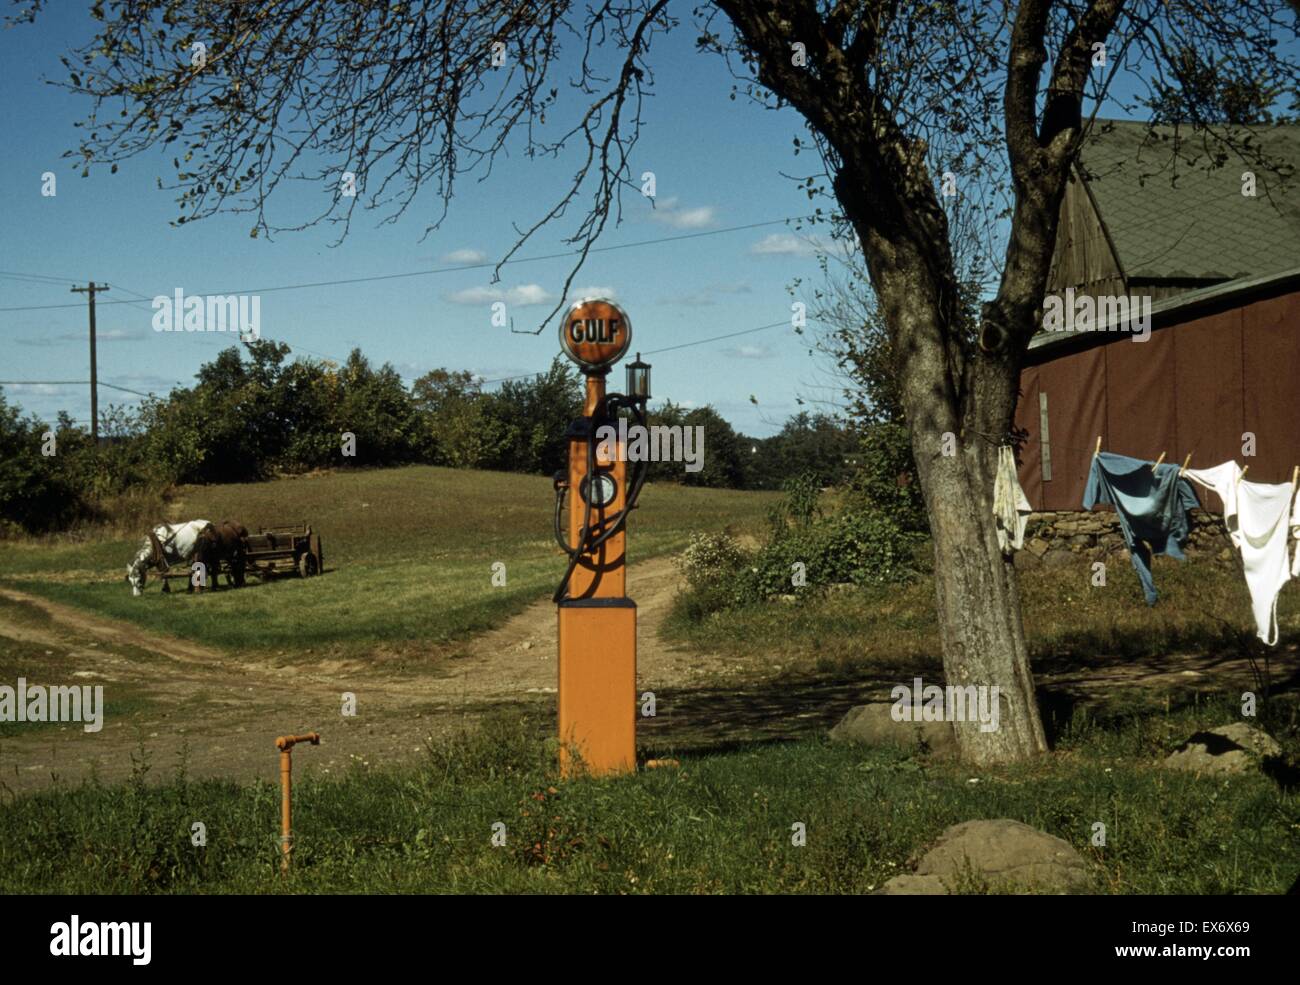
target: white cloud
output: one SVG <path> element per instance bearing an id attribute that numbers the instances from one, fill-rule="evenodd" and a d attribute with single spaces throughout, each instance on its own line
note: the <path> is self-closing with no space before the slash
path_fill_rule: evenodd
<path id="1" fill-rule="evenodd" d="M 851 241 L 841 238 L 795 232 L 787 233 L 771 233 L 752 245 L 749 251 L 751 255 L 784 256 L 804 256 L 835 255 L 843 257 L 858 247 L 855 233 Z"/>
<path id="2" fill-rule="evenodd" d="M 441 259 L 443 263 L 452 264 L 477 264 L 486 262 L 488 256 L 483 251 L 467 248 L 463 248 L 444 254 Z"/>
<path id="3" fill-rule="evenodd" d="M 712 206 L 701 206 L 687 209 L 679 207 L 677 196 L 655 201 L 650 218 L 678 229 L 704 229 L 716 223 L 716 209 Z"/>
<path id="4" fill-rule="evenodd" d="M 742 282 L 707 285 L 699 289 L 682 294 L 659 299 L 658 303 L 666 305 L 711 306 L 718 304 L 718 295 L 732 295 L 751 294 L 752 290 L 748 284 Z"/>
<path id="5" fill-rule="evenodd" d="M 610 286 L 587 286 L 571 288 L 569 295 L 569 301 L 574 302 L 587 298 L 600 298 L 610 300 L 617 300 L 617 290 Z"/>
<path id="6" fill-rule="evenodd" d="M 808 256 L 815 255 L 818 251 L 814 244 L 806 238 L 789 233 L 773 233 L 766 236 L 751 247 L 750 253 L 754 255 L 789 256 Z"/>
<path id="7" fill-rule="evenodd" d="M 557 298 L 538 284 L 526 284 L 508 288 L 504 288 L 498 285 L 468 288 L 445 295 L 443 299 L 451 303 L 470 306 L 491 304 L 498 301 L 504 301 L 507 305 L 519 307 L 554 303 Z"/>
<path id="8" fill-rule="evenodd" d="M 763 359 L 770 358 L 774 355 L 770 348 L 764 345 L 742 345 L 722 350 L 723 354 L 732 358 L 749 359 Z"/>
<path id="9" fill-rule="evenodd" d="M 84 332 L 71 332 L 45 336 L 38 336 L 15 339 L 16 344 L 38 347 L 58 346 L 70 343 L 81 345 L 88 339 Z M 104 343 L 120 341 L 138 341 L 146 337 L 149 333 L 120 328 L 96 330 L 97 342 Z"/>

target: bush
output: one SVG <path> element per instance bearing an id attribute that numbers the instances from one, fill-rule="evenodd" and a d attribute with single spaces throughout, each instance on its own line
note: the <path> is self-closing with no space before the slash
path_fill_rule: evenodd
<path id="1" fill-rule="evenodd" d="M 857 508 L 878 513 L 888 517 L 903 531 L 928 534 L 929 524 L 912 453 L 911 441 L 905 426 L 897 423 L 874 424 L 865 430 L 861 443 L 859 463 L 849 483 L 849 497 Z"/>
<path id="2" fill-rule="evenodd" d="M 869 584 L 897 583 L 909 580 L 916 574 L 914 555 L 920 536 L 902 530 L 892 519 L 876 512 L 846 510 L 832 516 L 817 519 L 807 526 L 793 528 L 768 543 L 755 558 L 748 581 L 754 597 L 763 599 L 794 592 L 802 588 L 816 588 L 838 583 Z M 793 581 L 797 563 L 803 563 L 804 585 L 796 586 Z"/>
<path id="3" fill-rule="evenodd" d="M 688 591 L 678 599 L 684 615 L 692 621 L 697 621 L 714 612 L 744 604 L 754 598 L 750 555 L 732 538 L 725 533 L 715 534 L 697 534 L 692 537 L 679 562 L 688 584 Z"/>
<path id="4" fill-rule="evenodd" d="M 839 583 L 872 585 L 908 582 L 919 572 L 915 554 L 925 535 L 906 530 L 883 512 L 854 506 L 828 516 L 821 514 L 815 476 L 805 475 L 786 481 L 786 496 L 771 512 L 772 529 L 768 542 L 751 556 L 726 534 L 696 535 L 680 559 L 690 590 L 678 600 L 680 615 L 695 623 L 714 612 L 760 602 L 776 597 Z M 798 563 L 803 565 L 803 585 L 793 583 Z"/>

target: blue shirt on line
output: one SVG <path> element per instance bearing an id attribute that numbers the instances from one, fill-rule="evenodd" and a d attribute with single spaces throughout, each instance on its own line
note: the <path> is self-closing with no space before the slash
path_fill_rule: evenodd
<path id="1" fill-rule="evenodd" d="M 1083 509 L 1089 509 L 1098 504 L 1113 505 L 1148 605 L 1154 605 L 1158 597 L 1151 573 L 1151 552 L 1185 560 L 1182 547 L 1187 541 L 1190 523 L 1187 511 L 1200 505 L 1191 484 L 1179 476 L 1178 465 L 1163 463 L 1153 470 L 1149 462 L 1103 451 L 1093 458 L 1083 500 Z"/>

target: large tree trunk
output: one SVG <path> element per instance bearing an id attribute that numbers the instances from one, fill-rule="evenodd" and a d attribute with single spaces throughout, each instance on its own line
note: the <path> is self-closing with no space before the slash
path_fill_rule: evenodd
<path id="1" fill-rule="evenodd" d="M 956 434 L 956 454 L 945 455 L 941 437 L 913 427 L 913 447 L 930 521 L 935 557 L 935 583 L 946 683 L 961 686 L 972 684 L 998 686 L 999 720 L 996 731 L 982 733 L 978 722 L 954 722 L 963 759 L 972 763 L 989 764 L 1027 758 L 1047 750 L 1026 646 L 1015 567 L 998 546 L 992 508 L 992 494 L 997 457 L 997 438 L 1008 431 L 1004 424 Z M 1002 418 L 1003 411 L 980 409 L 979 417 Z"/>
<path id="2" fill-rule="evenodd" d="M 947 685 L 999 687 L 999 729 L 981 732 L 976 722 L 955 723 L 964 760 L 984 764 L 1026 759 L 1046 750 L 1024 638 L 1015 571 L 998 549 L 991 502 L 998 445 L 1009 438 L 1023 357 L 1045 290 L 1065 183 L 1080 135 L 1082 95 L 1090 70 L 1093 44 L 1107 39 L 1124 0 L 1093 0 L 1069 30 L 1057 55 L 1039 125 L 1039 84 L 1047 56 L 1048 0 L 1023 0 L 1015 7 L 1004 97 L 1005 128 L 1015 199 L 1010 237 L 998 295 L 983 308 L 978 346 L 963 331 L 947 218 L 927 166 L 927 146 L 873 89 L 869 69 L 883 70 L 879 44 L 896 12 L 896 3 L 834 4 L 828 16 L 813 0 L 716 0 L 757 57 L 758 80 L 795 106 L 825 139 L 832 153 L 835 195 L 858 235 L 888 331 L 935 546 L 937 599 Z M 816 74 L 791 61 L 789 46 L 794 38 L 805 44 Z M 955 454 L 945 455 L 945 434 L 955 443 Z"/>
<path id="3" fill-rule="evenodd" d="M 947 685 L 999 687 L 999 721 L 995 732 L 980 731 L 980 722 L 954 722 L 963 760 L 981 765 L 1027 759 L 1047 750 L 1025 641 L 1015 569 L 999 550 L 991 505 L 998 447 L 1009 437 L 1019 390 L 1020 356 L 1017 347 L 997 346 L 993 352 L 970 351 L 955 326 L 959 316 L 943 213 L 932 209 L 891 216 L 887 202 L 856 180 L 848 167 L 836 179 L 836 193 L 858 232 L 889 332 L 921 487 L 929 516 L 934 547 L 937 608 Z M 997 335 L 1005 318 L 1000 308 L 986 307 L 984 328 Z"/>

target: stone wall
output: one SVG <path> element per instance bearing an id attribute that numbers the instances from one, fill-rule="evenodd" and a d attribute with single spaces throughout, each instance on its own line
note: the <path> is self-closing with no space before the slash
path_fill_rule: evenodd
<path id="1" fill-rule="evenodd" d="M 1050 565 L 1067 564 L 1080 558 L 1099 559 L 1114 556 L 1127 562 L 1128 554 L 1116 515 L 1110 510 L 1068 511 L 1034 513 L 1030 515 L 1025 534 L 1025 549 L 1017 554 L 1017 560 L 1032 564 L 1036 561 Z M 1189 560 L 1232 561 L 1232 548 L 1224 527 L 1221 515 L 1196 508 L 1190 512 L 1191 528 L 1185 551 Z"/>

